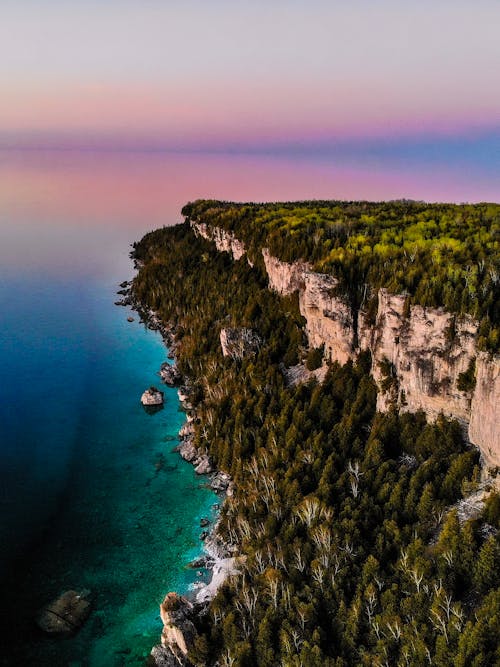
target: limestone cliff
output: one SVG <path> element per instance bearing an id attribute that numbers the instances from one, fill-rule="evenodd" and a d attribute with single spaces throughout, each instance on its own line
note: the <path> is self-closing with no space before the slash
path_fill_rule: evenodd
<path id="1" fill-rule="evenodd" d="M 484 353 L 480 353 L 477 358 L 476 365 L 476 385 L 472 400 L 469 433 L 470 440 L 479 446 L 488 465 L 495 466 L 500 466 L 500 415 L 500 357 L 492 358 Z"/>
<path id="2" fill-rule="evenodd" d="M 217 249 L 222 252 L 229 252 L 235 260 L 238 260 L 246 254 L 246 249 L 243 243 L 239 240 L 231 233 L 223 229 L 216 227 L 210 227 L 204 223 L 191 222 L 191 226 L 195 234 L 215 243 Z"/>
<path id="3" fill-rule="evenodd" d="M 385 289 L 379 289 L 375 323 L 371 322 L 363 311 L 354 313 L 349 303 L 338 292 L 334 276 L 314 272 L 309 264 L 302 262 L 288 263 L 280 261 L 265 248 L 262 252 L 270 288 L 285 296 L 298 291 L 300 311 L 306 321 L 305 328 L 309 345 L 316 348 L 323 345 L 325 360 L 344 363 L 364 350 L 370 350 L 372 357 L 372 374 L 379 388 L 377 408 L 384 412 L 393 404 L 406 411 L 423 410 L 431 420 L 441 413 L 458 420 L 467 428 L 470 441 L 480 449 L 487 465 L 500 466 L 500 357 L 477 352 L 478 322 L 469 317 L 460 318 L 441 309 L 408 304 L 404 295 L 391 294 Z M 233 247 L 241 248 L 236 239 L 227 232 L 203 229 L 203 236 L 213 239 L 218 248 L 234 253 Z M 465 391 L 459 389 L 459 377 L 476 362 L 476 385 Z"/>
<path id="4" fill-rule="evenodd" d="M 442 413 L 468 423 L 471 407 L 471 394 L 459 390 L 457 384 L 459 375 L 465 372 L 477 354 L 475 341 L 478 325 L 470 318 L 464 318 L 456 321 L 454 316 L 440 309 L 426 309 L 418 305 L 412 306 L 405 311 L 405 296 L 392 294 L 381 288 L 378 295 L 378 309 L 375 327 L 371 329 L 362 327 L 360 346 L 371 350 L 373 361 L 373 375 L 378 384 L 382 385 L 384 362 L 389 362 L 398 387 L 396 399 L 400 407 L 409 411 L 424 410 L 431 419 Z M 383 411 L 388 408 L 392 393 L 379 391 L 378 408 Z"/>

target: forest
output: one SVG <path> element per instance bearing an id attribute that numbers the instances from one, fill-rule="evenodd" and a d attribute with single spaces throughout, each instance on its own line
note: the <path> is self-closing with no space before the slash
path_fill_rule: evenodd
<path id="1" fill-rule="evenodd" d="M 324 201 L 259 204 L 239 204 L 206 200 L 200 200 L 186 205 L 182 212 L 189 220 L 218 226 L 232 232 L 246 244 L 254 261 L 258 261 L 262 247 L 266 247 L 281 260 L 289 262 L 300 260 L 310 262 L 315 270 L 333 274 L 339 281 L 339 290 L 355 307 L 374 308 L 378 288 L 383 287 L 394 293 L 408 294 L 411 302 L 426 306 L 442 307 L 451 312 L 471 315 L 480 322 L 479 349 L 498 351 L 500 343 L 500 204 L 430 204 L 405 200 L 381 203 Z M 365 286 L 370 287 L 368 302 L 361 303 L 366 293 Z"/>
<path id="2" fill-rule="evenodd" d="M 190 379 L 195 415 L 195 443 L 235 481 L 235 494 L 223 504 L 220 530 L 226 541 L 236 545 L 242 558 L 241 574 L 228 580 L 209 607 L 189 656 L 196 666 L 251 667 L 447 666 L 476 667 L 500 665 L 500 496 L 492 491 L 480 513 L 467 519 L 460 515 L 460 500 L 476 489 L 480 475 L 479 452 L 465 443 L 460 425 L 443 417 L 429 424 L 423 414 L 376 413 L 376 388 L 371 377 L 369 352 L 344 365 L 330 364 L 325 380 L 289 386 L 283 369 L 310 358 L 296 296 L 281 297 L 269 290 L 261 262 L 251 268 L 245 259 L 233 261 L 227 253 L 217 253 L 212 243 L 195 236 L 188 223 L 148 233 L 132 252 L 140 268 L 132 286 L 136 299 L 176 327 L 178 367 Z M 246 206 L 199 201 L 184 208 L 186 217 L 231 229 L 257 257 L 264 245 L 286 262 L 301 258 L 348 281 L 361 279 L 374 287 L 384 286 L 449 307 L 447 285 L 454 294 L 466 271 L 475 277 L 463 289 L 454 310 L 470 312 L 485 320 L 486 337 L 493 346 L 498 315 L 492 270 L 498 254 L 499 207 L 485 205 L 460 207 L 402 202 L 387 204 L 321 202 Z M 264 341 L 256 352 L 237 359 L 222 356 L 219 337 L 221 327 L 252 327 Z M 438 226 L 451 242 L 433 246 L 425 229 Z M 404 253 L 415 254 L 413 278 L 398 270 Z M 403 230 L 398 231 L 397 216 L 406 216 Z"/>

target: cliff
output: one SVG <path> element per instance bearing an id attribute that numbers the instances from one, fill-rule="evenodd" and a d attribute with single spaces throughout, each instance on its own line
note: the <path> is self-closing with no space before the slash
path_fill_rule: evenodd
<path id="1" fill-rule="evenodd" d="M 500 400 L 500 357 L 477 352 L 478 322 L 469 317 L 459 318 L 441 309 L 408 304 L 404 295 L 391 294 L 385 289 L 378 290 L 378 305 L 374 324 L 362 310 L 354 313 L 350 304 L 338 293 L 336 279 L 331 275 L 314 272 L 309 264 L 301 262 L 289 263 L 280 261 L 265 248 L 262 252 L 270 288 L 284 295 L 298 292 L 300 312 L 305 319 L 305 329 L 309 345 L 315 348 L 323 346 L 325 359 L 343 364 L 363 350 L 370 350 L 372 357 L 372 374 L 379 388 L 377 408 L 384 412 L 395 404 L 400 410 L 412 411 L 423 410 L 431 421 L 442 413 L 461 422 L 467 430 L 470 441 L 479 448 L 488 466 L 500 466 L 500 420 L 497 413 Z M 191 222 L 195 232 L 214 242 L 218 250 L 228 252 L 237 260 L 245 254 L 245 246 L 228 231 Z M 477 379 L 465 390 L 461 390 L 459 379 L 475 362 Z"/>
<path id="2" fill-rule="evenodd" d="M 243 243 L 230 233 L 217 227 L 210 227 L 203 223 L 195 223 L 193 222 L 191 226 L 196 234 L 215 243 L 217 249 L 222 252 L 229 252 L 235 260 L 238 260 L 246 254 L 246 249 Z"/>

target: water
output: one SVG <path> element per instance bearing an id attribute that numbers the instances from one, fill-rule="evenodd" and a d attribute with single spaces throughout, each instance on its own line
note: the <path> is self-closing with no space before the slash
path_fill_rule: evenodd
<path id="1" fill-rule="evenodd" d="M 160 337 L 136 322 L 127 323 L 128 310 L 113 305 L 119 281 L 131 278 L 130 244 L 152 228 L 178 222 L 183 203 L 199 197 L 245 200 L 324 198 L 383 198 L 404 197 L 464 200 L 490 197 L 497 185 L 485 180 L 484 190 L 467 190 L 470 175 L 436 166 L 426 170 L 362 160 L 342 167 L 323 156 L 313 159 L 230 156 L 16 152 L 0 152 L 0 571 L 2 578 L 2 604 L 0 664 L 97 667 L 141 664 L 162 630 L 157 607 L 167 590 L 186 591 L 197 575 L 184 565 L 200 552 L 199 518 L 211 515 L 215 496 L 173 450 L 183 417 L 175 391 L 166 388 L 166 409 L 149 416 L 138 402 L 143 389 L 158 382 L 156 372 L 167 355 Z M 33 621 L 37 608 L 67 588 L 92 590 L 94 611 L 83 629 L 72 639 L 54 640 L 40 636 Z"/>

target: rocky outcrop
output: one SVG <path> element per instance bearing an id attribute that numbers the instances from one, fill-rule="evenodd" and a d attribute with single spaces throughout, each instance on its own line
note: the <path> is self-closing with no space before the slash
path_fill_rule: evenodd
<path id="1" fill-rule="evenodd" d="M 241 359 L 257 352 L 262 342 L 260 336 L 252 329 L 243 327 L 237 328 L 222 328 L 220 334 L 220 342 L 223 355 L 236 359 Z"/>
<path id="2" fill-rule="evenodd" d="M 190 601 L 174 592 L 167 594 L 160 607 L 160 615 L 163 625 L 161 640 L 161 645 L 154 647 L 150 653 L 156 667 L 187 667 L 191 664 L 187 657 L 188 652 L 198 634 L 192 619 L 195 614 L 194 606 Z"/>
<path id="3" fill-rule="evenodd" d="M 235 260 L 241 259 L 246 253 L 246 249 L 243 243 L 230 232 L 218 227 L 210 227 L 204 223 L 191 222 L 191 226 L 196 235 L 200 236 L 215 243 L 217 250 L 230 253 Z"/>
<path id="4" fill-rule="evenodd" d="M 300 262 L 290 263 L 283 262 L 271 255 L 268 249 L 264 248 L 262 253 L 269 282 L 269 288 L 285 296 L 291 294 L 304 288 L 304 274 L 312 269 L 309 264 Z"/>
<path id="5" fill-rule="evenodd" d="M 175 364 L 170 364 L 167 362 L 163 362 L 158 373 L 164 383 L 172 387 L 176 386 L 182 381 L 182 376 L 180 372 Z"/>
<path id="6" fill-rule="evenodd" d="M 374 330 L 363 327 L 361 335 L 361 346 L 370 349 L 373 359 L 372 373 L 380 388 L 389 371 L 394 377 L 395 391 L 379 391 L 377 408 L 385 411 L 394 397 L 400 407 L 408 411 L 424 410 L 431 419 L 441 413 L 468 423 L 471 407 L 471 395 L 457 388 L 459 375 L 465 372 L 477 353 L 475 339 L 478 326 L 470 317 L 459 320 L 442 309 L 427 309 L 417 305 L 405 309 L 406 297 L 399 295 L 394 295 L 381 288 L 378 297 L 378 311 Z"/>
<path id="7" fill-rule="evenodd" d="M 160 606 L 160 615 L 163 625 L 161 640 L 162 646 L 168 646 L 174 654 L 186 656 L 196 636 L 196 629 L 191 619 L 193 614 L 193 605 L 185 598 L 173 592 L 167 594 L 164 600 Z"/>
<path id="8" fill-rule="evenodd" d="M 164 401 L 164 393 L 154 387 L 150 387 L 149 389 L 145 390 L 141 397 L 141 401 L 142 405 L 147 406 L 159 406 L 163 405 Z"/>
<path id="9" fill-rule="evenodd" d="M 89 591 L 78 592 L 73 590 L 70 590 L 65 592 L 45 606 L 40 612 L 36 620 L 39 627 L 45 632 L 51 635 L 68 635 L 77 631 L 83 624 L 87 618 L 90 612 Z"/>
<path id="10" fill-rule="evenodd" d="M 476 383 L 471 406 L 471 416 L 469 428 L 469 436 L 471 441 L 479 445 L 486 461 L 491 466 L 500 466 L 500 357 L 492 358 L 481 352 L 476 359 Z"/>
<path id="11" fill-rule="evenodd" d="M 423 410 L 431 421 L 441 413 L 461 421 L 468 433 L 470 441 L 480 449 L 487 465 L 500 467 L 500 357 L 477 352 L 478 323 L 469 317 L 459 318 L 441 309 L 408 304 L 404 295 L 391 294 L 385 289 L 379 290 L 375 325 L 360 311 L 355 313 L 348 302 L 337 292 L 337 282 L 333 276 L 314 272 L 309 264 L 304 262 L 287 263 L 281 261 L 264 248 L 262 252 L 270 288 L 283 295 L 298 293 L 300 311 L 305 319 L 305 328 L 310 348 L 324 347 L 324 360 L 344 363 L 364 350 L 370 350 L 372 357 L 372 374 L 379 388 L 377 408 L 385 412 L 393 404 L 406 411 Z M 458 378 L 471 367 L 476 362 L 476 386 L 462 390 Z M 213 227 L 203 233 L 216 242 L 217 247 L 222 247 L 221 236 Z M 227 237 L 223 249 L 227 250 Z"/>
<path id="12" fill-rule="evenodd" d="M 299 309 L 306 321 L 305 329 L 310 348 L 318 348 L 324 345 L 324 355 L 327 360 L 335 360 L 342 364 L 346 363 L 352 357 L 355 350 L 355 332 L 351 308 L 336 293 L 337 282 L 332 276 L 306 271 L 304 275 L 304 287 L 299 292 Z"/>
<path id="13" fill-rule="evenodd" d="M 314 378 L 317 382 L 322 383 L 328 370 L 328 365 L 322 365 L 321 367 L 314 370 L 310 370 L 303 364 L 299 364 L 288 368 L 283 367 L 282 370 L 287 386 L 290 387 L 296 386 L 303 383 L 307 383 Z"/>

